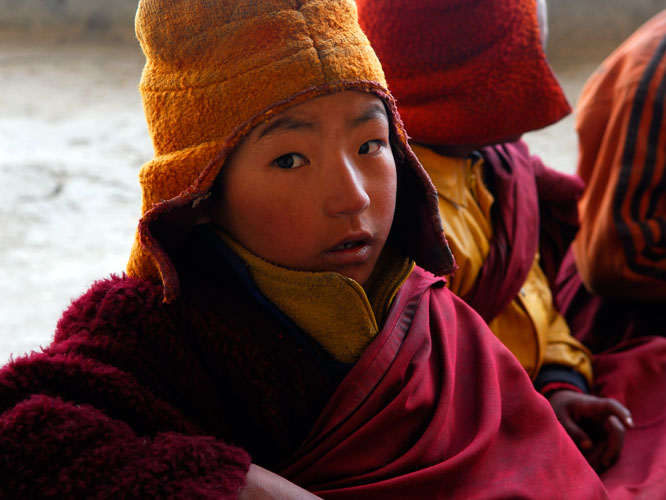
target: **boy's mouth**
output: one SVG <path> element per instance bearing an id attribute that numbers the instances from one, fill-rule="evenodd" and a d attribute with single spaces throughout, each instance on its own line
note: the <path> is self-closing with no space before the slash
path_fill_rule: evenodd
<path id="1" fill-rule="evenodd" d="M 359 231 L 354 234 L 350 234 L 345 238 L 338 241 L 337 243 L 330 247 L 327 253 L 352 253 L 357 252 L 372 245 L 372 236 L 369 232 L 363 231 Z"/>
<path id="2" fill-rule="evenodd" d="M 331 251 L 342 251 L 357 248 L 361 246 L 365 245 L 365 241 L 358 241 L 346 242 L 332 249 Z"/>
<path id="3" fill-rule="evenodd" d="M 346 241 L 335 246 L 326 252 L 326 257 L 329 262 L 335 266 L 339 267 L 356 266 L 364 264 L 371 255 L 372 247 L 370 240 L 353 240 L 351 241 Z"/>
<path id="4" fill-rule="evenodd" d="M 354 279 L 358 279 L 357 272 L 351 270 L 361 270 L 371 261 L 375 251 L 375 239 L 370 231 L 359 230 L 349 234 L 345 237 L 340 239 L 325 251 L 323 257 L 327 263 L 325 267 L 329 270 L 338 272 Z M 368 277 L 366 276 L 359 276 L 364 280 Z"/>

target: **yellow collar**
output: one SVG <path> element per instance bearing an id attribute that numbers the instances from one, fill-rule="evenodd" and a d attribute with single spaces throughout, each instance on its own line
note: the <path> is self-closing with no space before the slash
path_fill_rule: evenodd
<path id="1" fill-rule="evenodd" d="M 438 195 L 459 207 L 467 207 L 467 193 L 470 189 L 474 190 L 477 178 L 480 174 L 483 163 L 483 158 L 461 157 L 451 157 L 441 155 L 424 146 L 418 144 L 410 143 L 411 147 L 428 173 L 437 189 Z"/>
<path id="2" fill-rule="evenodd" d="M 385 249 L 366 285 L 366 290 L 354 280 L 334 272 L 313 272 L 292 270 L 275 265 L 255 255 L 218 228 L 218 233 L 236 254 L 246 263 L 249 272 L 259 290 L 338 361 L 352 363 L 358 359 L 367 345 L 374 339 L 384 321 L 396 292 L 409 275 L 414 265 L 411 260 L 397 257 Z"/>

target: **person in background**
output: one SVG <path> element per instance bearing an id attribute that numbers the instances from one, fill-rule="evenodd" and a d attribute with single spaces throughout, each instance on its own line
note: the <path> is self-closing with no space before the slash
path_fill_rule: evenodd
<path id="1" fill-rule="evenodd" d="M 663 498 L 666 494 L 664 475 L 666 468 L 666 336 L 664 313 L 666 306 L 666 123 L 666 11 L 662 11 L 643 25 L 611 54 L 586 82 L 577 105 L 576 126 L 579 138 L 578 173 L 587 185 L 579 204 L 581 226 L 562 265 L 557 281 L 557 298 L 563 313 L 577 337 L 595 353 L 598 386 L 604 393 L 625 401 L 634 416 L 637 428 L 626 435 L 625 451 L 616 465 L 601 476 L 613 498 Z"/>
<path id="2" fill-rule="evenodd" d="M 556 416 L 596 470 L 605 470 L 618 459 L 626 430 L 633 426 L 629 410 L 617 400 L 592 394 L 594 380 L 591 354 L 571 333 L 568 324 L 555 308 L 551 287 L 564 252 L 577 227 L 576 201 L 583 187 L 579 179 L 550 170 L 519 140 L 522 134 L 553 124 L 571 111 L 544 53 L 545 33 L 545 3 L 532 0 L 426 0 L 418 3 L 407 0 L 357 0 L 360 22 L 382 62 L 390 89 L 396 97 L 413 149 L 436 186 L 444 229 L 459 267 L 449 278 L 447 286 L 474 308 L 521 363 L 539 391 L 550 401 Z"/>
<path id="3" fill-rule="evenodd" d="M 53 342 L 42 351 L 18 358 L 0 370 L 0 498 L 155 498 L 278 499 L 541 498 L 546 495 L 591 499 L 607 498 L 602 484 L 560 426 L 522 368 L 473 310 L 443 285 L 454 264 L 442 230 L 433 185 L 409 147 L 379 61 L 358 24 L 353 0 L 268 1 L 140 0 L 135 29 L 146 58 L 140 89 L 156 156 L 142 168 L 143 211 L 126 274 L 101 280 L 72 304 L 59 321 Z"/>
<path id="4" fill-rule="evenodd" d="M 666 12 L 661 12 L 643 26 L 607 58 L 585 84 L 577 108 L 576 126 L 579 138 L 578 173 L 587 185 L 579 205 L 581 224 L 559 280 L 573 279 L 560 293 L 560 300 L 573 321 L 578 315 L 573 312 L 579 307 L 574 297 L 578 291 L 584 296 L 588 290 L 599 298 L 595 303 L 598 311 L 581 320 L 581 338 L 596 351 L 601 351 L 627 339 L 666 331 L 663 325 L 663 307 L 666 302 L 666 130 L 663 117 L 666 110 L 666 93 L 663 82 L 666 78 Z"/>

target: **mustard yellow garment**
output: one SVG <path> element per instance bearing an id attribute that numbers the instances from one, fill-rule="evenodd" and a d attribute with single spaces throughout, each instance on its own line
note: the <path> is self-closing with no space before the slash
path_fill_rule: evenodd
<path id="1" fill-rule="evenodd" d="M 495 199 L 484 184 L 482 175 L 483 159 L 457 158 L 442 156 L 425 147 L 412 144 L 412 148 L 432 179 L 438 191 L 440 212 L 446 236 L 459 268 L 449 279 L 448 285 L 453 292 L 461 296 L 471 289 L 488 254 L 493 233 L 490 210 Z M 589 351 L 570 335 L 570 331 L 563 317 L 555 310 L 551 292 L 536 255 L 531 268 L 518 296 L 489 324 L 492 331 L 514 354 L 534 380 L 543 364 L 557 364 L 571 367 L 586 377 L 591 382 L 592 371 Z"/>
<path id="2" fill-rule="evenodd" d="M 257 256 L 223 232 L 219 231 L 221 236 L 238 256 L 246 263 L 250 274 L 260 291 L 274 304 L 315 340 L 337 360 L 346 363 L 353 363 L 359 358 L 363 351 L 379 332 L 396 292 L 409 275 L 414 265 L 411 260 L 397 257 L 389 251 L 384 251 L 364 288 L 354 280 L 334 272 L 312 272 L 292 270 L 275 265 Z"/>

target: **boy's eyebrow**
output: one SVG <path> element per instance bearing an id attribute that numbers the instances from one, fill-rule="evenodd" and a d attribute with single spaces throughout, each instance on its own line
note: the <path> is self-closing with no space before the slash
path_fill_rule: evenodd
<path id="1" fill-rule="evenodd" d="M 265 137 L 269 135 L 275 134 L 285 130 L 314 130 L 319 126 L 314 123 L 304 120 L 286 116 L 284 117 L 279 117 L 260 131 L 257 140 Z"/>
<path id="2" fill-rule="evenodd" d="M 388 117 L 385 109 L 383 104 L 379 103 L 373 103 L 358 116 L 348 121 L 351 128 L 355 128 L 362 125 L 367 122 L 376 119 L 386 122 L 388 122 Z"/>
<path id="3" fill-rule="evenodd" d="M 258 140 L 267 136 L 279 133 L 288 130 L 315 130 L 320 127 L 317 123 L 294 117 L 286 116 L 277 118 L 271 123 L 263 128 L 259 133 L 255 140 Z M 359 115 L 349 120 L 348 123 L 351 128 L 356 128 L 372 120 L 377 119 L 388 123 L 388 117 L 383 104 L 377 103 L 373 103 Z"/>

